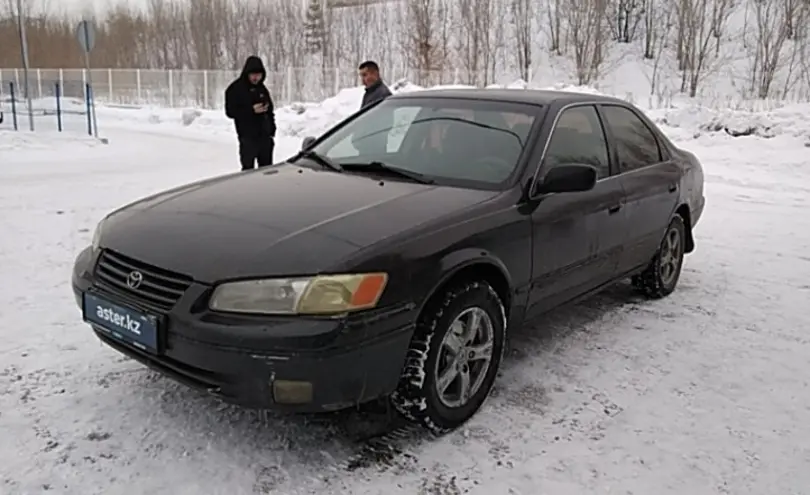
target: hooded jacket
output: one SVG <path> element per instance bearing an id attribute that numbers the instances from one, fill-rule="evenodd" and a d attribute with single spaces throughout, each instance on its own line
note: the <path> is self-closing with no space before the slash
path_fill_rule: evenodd
<path id="1" fill-rule="evenodd" d="M 234 120 L 236 131 L 239 138 L 258 139 L 275 137 L 276 127 L 274 112 L 274 106 L 268 90 L 264 84 L 266 77 L 266 70 L 260 58 L 251 55 L 246 61 L 239 77 L 228 86 L 225 92 L 225 112 L 228 117 Z M 255 113 L 252 106 L 258 103 L 268 103 L 269 107 L 266 113 L 260 114 Z M 251 84 L 248 76 L 252 73 L 261 73 L 261 80 L 256 84 Z"/>

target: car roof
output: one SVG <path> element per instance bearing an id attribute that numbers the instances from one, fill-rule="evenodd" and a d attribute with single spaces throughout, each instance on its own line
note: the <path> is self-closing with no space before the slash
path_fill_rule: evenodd
<path id="1" fill-rule="evenodd" d="M 413 98 L 472 99 L 529 104 L 546 106 L 555 103 L 565 104 L 583 102 L 598 102 L 627 104 L 626 101 L 603 95 L 563 91 L 527 89 L 510 89 L 504 88 L 492 89 L 470 88 L 436 88 L 395 94 L 392 98 L 401 99 Z"/>

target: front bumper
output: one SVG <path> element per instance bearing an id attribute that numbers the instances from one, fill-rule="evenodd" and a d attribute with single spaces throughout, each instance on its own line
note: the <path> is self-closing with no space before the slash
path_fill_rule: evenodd
<path id="1" fill-rule="evenodd" d="M 264 318 L 233 316 L 210 313 L 201 302 L 211 287 L 194 284 L 163 319 L 160 352 L 155 354 L 131 346 L 92 324 L 97 337 L 112 348 L 188 386 L 205 391 L 227 402 L 247 407 L 295 412 L 319 412 L 339 410 L 390 394 L 396 388 L 413 331 L 413 310 L 408 306 L 376 313 L 373 317 L 346 319 L 308 318 Z M 81 309 L 83 293 L 91 290 L 121 304 L 143 308 L 136 299 L 109 290 L 93 280 L 92 271 L 97 256 L 88 248 L 79 255 L 74 266 L 72 284 L 77 303 Z"/>

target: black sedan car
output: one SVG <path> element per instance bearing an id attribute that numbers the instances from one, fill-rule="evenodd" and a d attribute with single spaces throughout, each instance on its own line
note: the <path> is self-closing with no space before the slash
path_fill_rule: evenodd
<path id="1" fill-rule="evenodd" d="M 319 137 L 305 139 L 302 151 L 284 163 L 198 182 L 145 198 L 111 213 L 99 225 L 92 242 L 76 259 L 71 283 L 84 319 L 105 344 L 177 380 L 239 405 L 299 412 L 332 411 L 387 397 L 401 414 L 439 433 L 469 420 L 485 400 L 497 375 L 508 330 L 557 306 L 579 299 L 625 278 L 650 299 L 666 296 L 676 288 L 685 254 L 694 250 L 693 230 L 704 208 L 702 167 L 694 155 L 675 146 L 646 116 L 624 101 L 593 95 L 525 90 L 468 90 L 427 90 L 397 95 L 358 112 Z"/>

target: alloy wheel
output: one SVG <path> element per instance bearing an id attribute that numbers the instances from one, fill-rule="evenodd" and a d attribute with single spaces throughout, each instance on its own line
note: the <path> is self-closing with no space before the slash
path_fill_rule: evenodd
<path id="1" fill-rule="evenodd" d="M 667 286 L 671 284 L 677 275 L 682 258 L 682 247 L 681 236 L 679 230 L 675 228 L 671 228 L 667 233 L 661 245 L 659 257 L 659 271 L 662 283 Z"/>
<path id="2" fill-rule="evenodd" d="M 442 341 L 434 372 L 434 380 L 437 394 L 441 403 L 449 408 L 463 407 L 480 389 L 486 377 L 492 360 L 495 341 L 495 333 L 492 320 L 484 308 L 472 307 L 463 311 L 454 319 Z"/>

